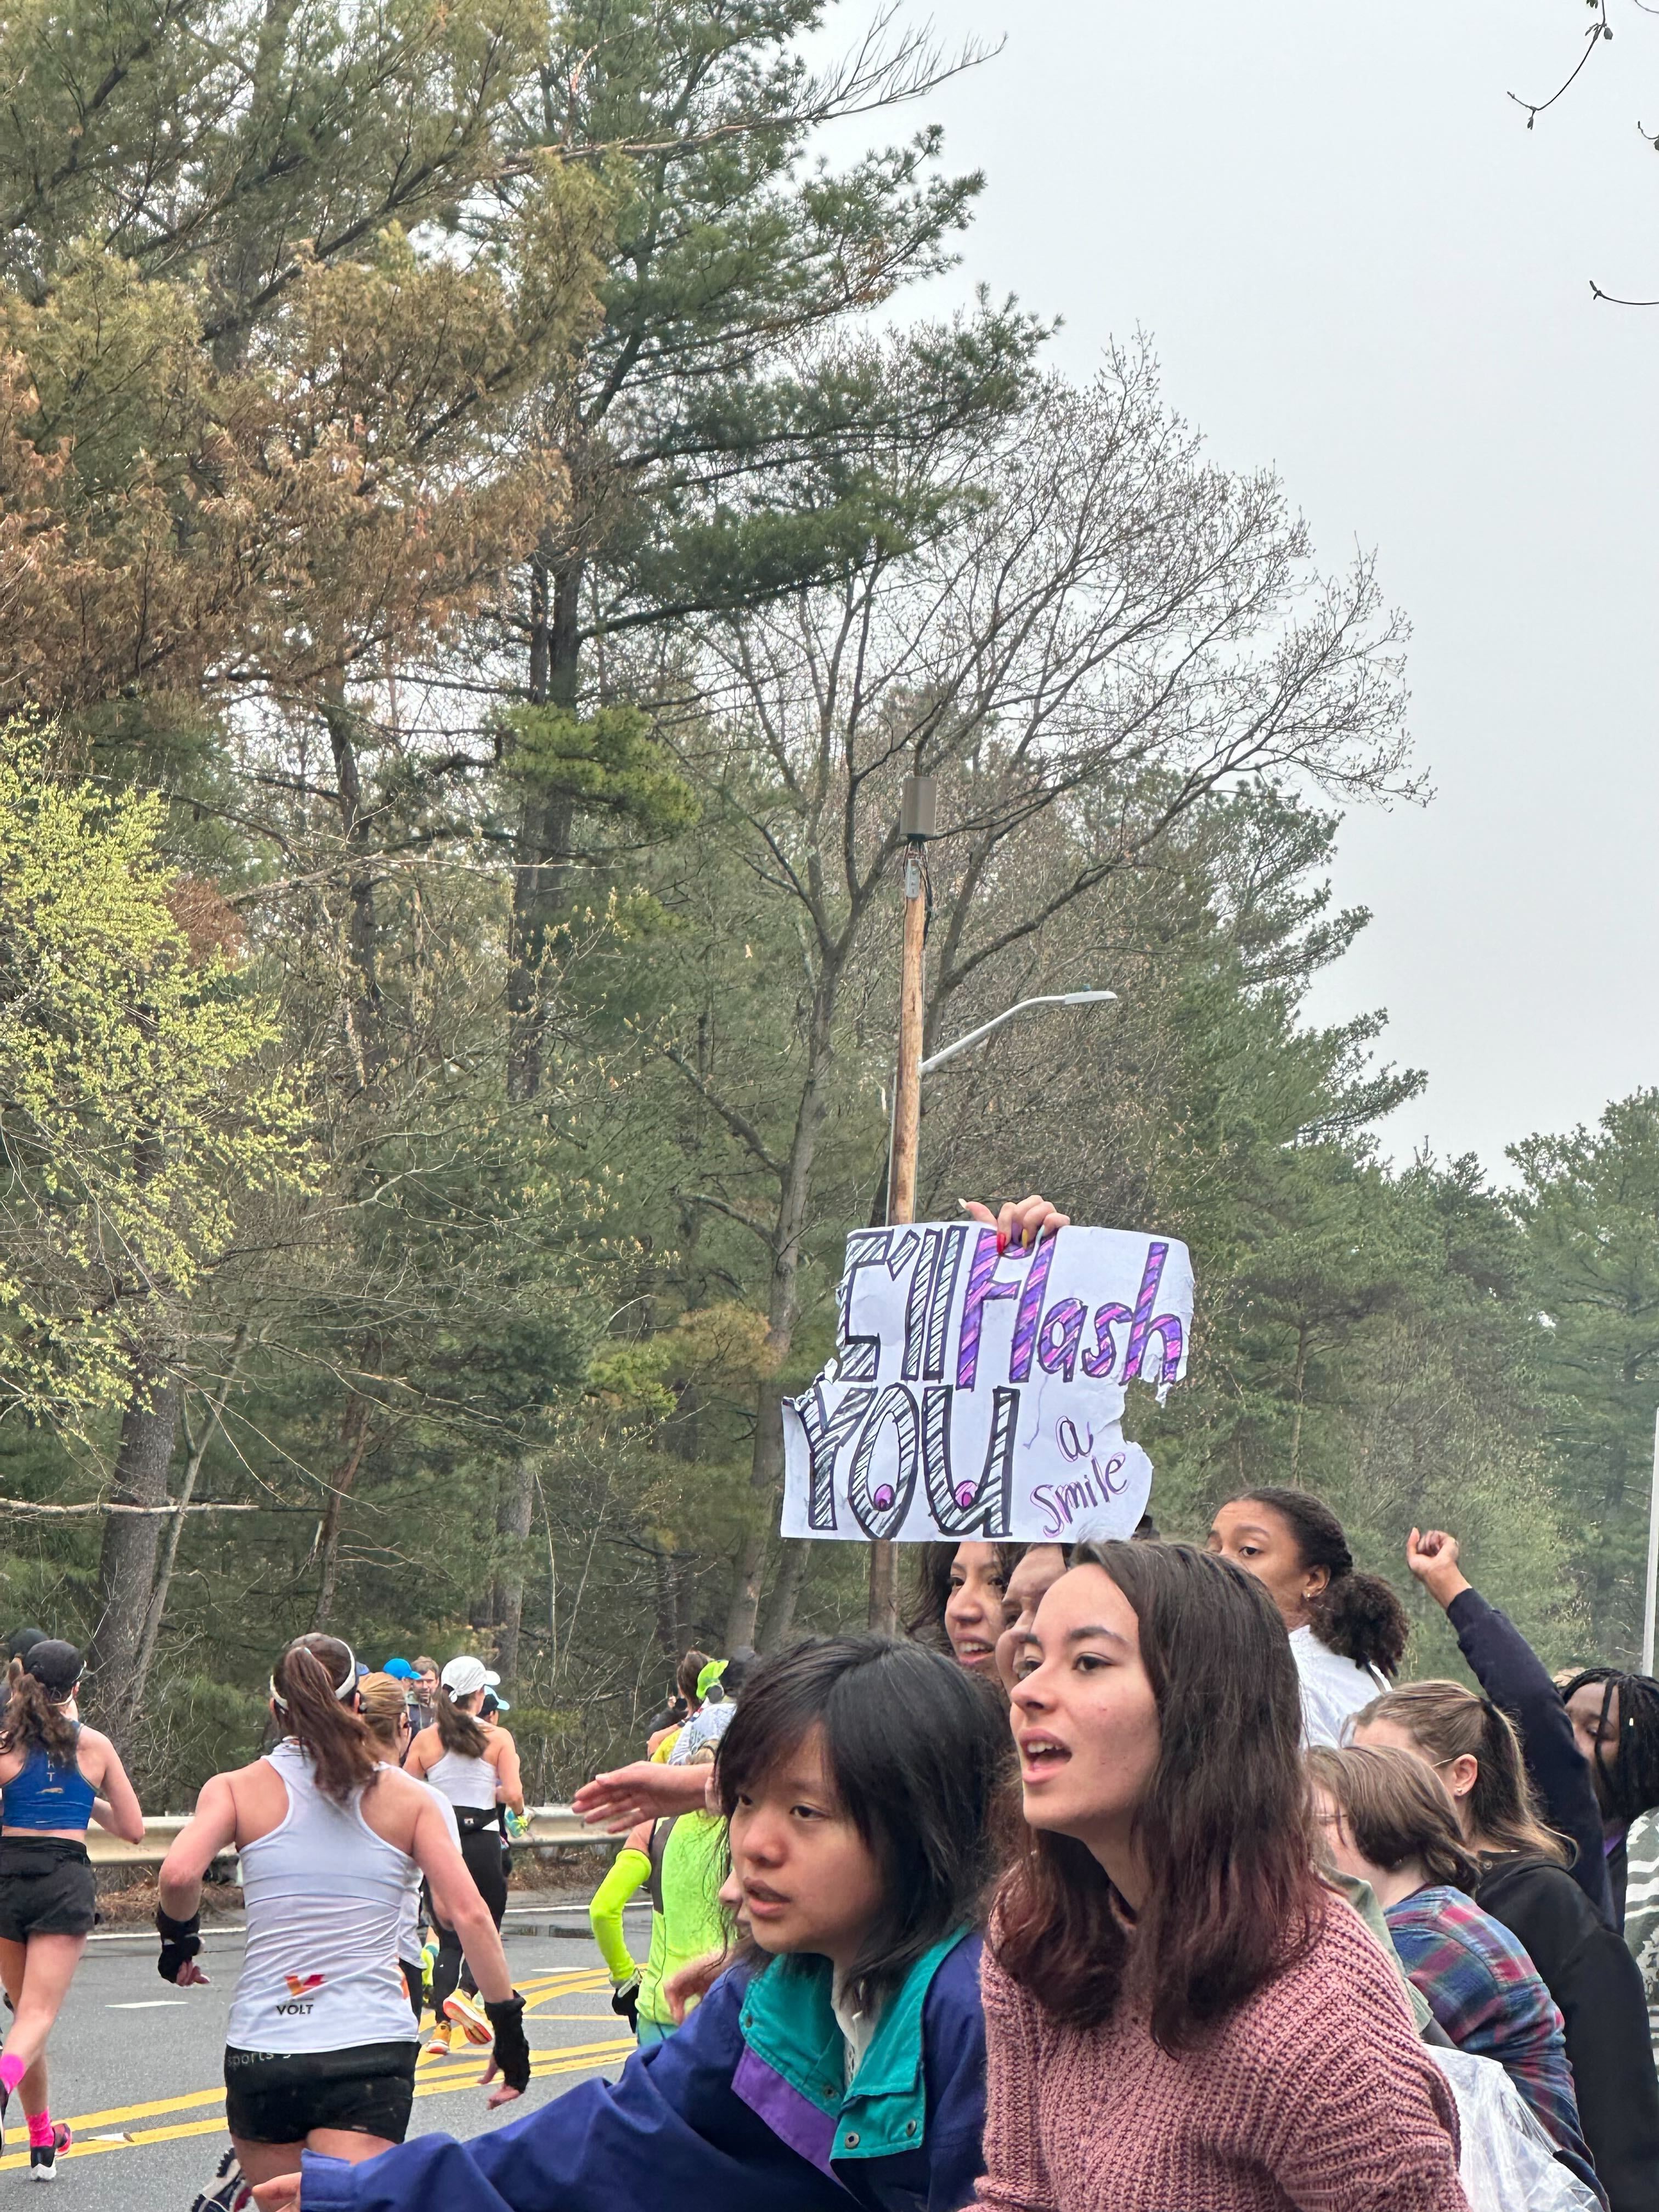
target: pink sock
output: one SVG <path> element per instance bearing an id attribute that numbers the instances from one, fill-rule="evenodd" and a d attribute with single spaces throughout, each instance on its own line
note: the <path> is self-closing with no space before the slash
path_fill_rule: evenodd
<path id="1" fill-rule="evenodd" d="M 0 2086 L 8 2096 L 15 2089 L 27 2069 L 26 2063 L 14 2053 L 7 2052 L 0 2055 Z"/>
<path id="2" fill-rule="evenodd" d="M 47 2148 L 52 2146 L 54 2140 L 53 2124 L 47 2111 L 34 2114 L 26 2114 L 30 2148 Z"/>

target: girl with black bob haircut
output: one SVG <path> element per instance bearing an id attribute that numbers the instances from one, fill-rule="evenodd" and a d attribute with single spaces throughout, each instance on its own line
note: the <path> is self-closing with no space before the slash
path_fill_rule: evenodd
<path id="1" fill-rule="evenodd" d="M 740 1857 L 745 1813 L 764 1793 L 769 1778 L 790 1773 L 809 1739 L 820 1739 L 823 1779 L 874 1862 L 880 1898 L 841 1978 L 860 2007 L 876 2012 L 929 1951 L 980 1921 L 984 1895 L 996 1872 L 996 1852 L 987 1822 L 988 1788 L 1011 1762 L 996 1705 L 971 1683 L 942 1674 L 929 1652 L 866 1636 L 804 1645 L 747 1688 L 718 1760 L 716 1789 L 733 1834 L 733 1870 L 744 1880 Z M 750 1959 L 776 1951 L 764 1917 L 747 1950 Z M 811 1973 L 812 1953 L 790 1956 L 781 1972 Z M 978 1753 L 963 1762 L 953 1754 L 964 1735 Z"/>
<path id="2" fill-rule="evenodd" d="M 1310 1744 L 1340 1745 L 1348 1717 L 1389 1687 L 1405 1652 L 1410 1626 L 1403 1604 L 1390 1585 L 1377 1577 L 1358 1573 L 1340 1521 L 1322 1500 L 1301 1490 L 1269 1486 L 1243 1492 L 1218 1510 L 1207 1540 L 1207 1549 L 1230 1559 L 1266 1585 L 1289 1632 L 1301 1687 L 1304 1739 Z"/>
<path id="3" fill-rule="evenodd" d="M 995 1695 L 948 1658 L 915 1645 L 862 1634 L 806 1644 L 756 1666 L 718 1753 L 714 1786 L 728 1821 L 732 1874 L 750 1939 L 672 2037 L 631 2056 L 617 2081 L 588 2081 L 515 2124 L 465 2143 L 430 2134 L 356 2166 L 307 2155 L 301 2179 L 259 2191 L 264 2211 L 360 2212 L 634 2212 L 641 2205 L 670 2204 L 682 2212 L 957 2212 L 971 2200 L 981 2166 L 985 2070 L 977 1925 L 994 1862 L 991 1815 L 1009 1762 L 1006 1723 Z"/>

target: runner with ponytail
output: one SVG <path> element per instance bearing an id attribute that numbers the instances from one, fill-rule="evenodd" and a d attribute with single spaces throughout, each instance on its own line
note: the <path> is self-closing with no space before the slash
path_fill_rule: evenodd
<path id="1" fill-rule="evenodd" d="M 114 1746 L 72 1716 L 82 1662 L 76 1648 L 58 1639 L 38 1638 L 14 1667 L 0 1740 L 0 1784 L 6 1793 L 0 1820 L 0 1977 L 15 2014 L 0 2053 L 0 2145 L 7 2106 L 20 2084 L 28 2135 L 31 2178 L 49 2182 L 56 2177 L 58 2154 L 70 2141 L 69 2128 L 49 2118 L 45 2049 L 96 1917 L 94 1880 L 84 1841 L 89 1818 L 131 1844 L 143 1843 L 145 1820 Z"/>
<path id="2" fill-rule="evenodd" d="M 246 1925 L 246 1949 L 230 2008 L 224 2072 L 232 2150 L 211 2204 L 235 2212 L 252 2185 L 298 2170 L 307 2148 L 354 2163 L 402 2141 L 408 2127 L 418 2039 L 395 1953 L 412 1881 L 423 1875 L 442 1917 L 458 1930 L 472 1962 L 496 2039 L 485 2083 L 501 2074 L 491 2106 L 520 2095 L 530 2080 L 522 1999 L 514 1993 L 499 1936 L 431 1791 L 391 1766 L 362 1717 L 356 1662 L 349 1646 L 331 1636 L 300 1637 L 282 1652 L 270 1679 L 270 1710 L 283 1739 L 266 1758 L 210 1779 L 161 1869 L 157 1925 L 162 1939 L 158 1972 L 181 1988 L 200 1984 L 198 1915 L 202 1882 L 214 1858 L 234 1847 L 240 1855 Z"/>
<path id="3" fill-rule="evenodd" d="M 454 1809 L 464 1860 L 498 1929 L 507 1899 L 505 1813 L 524 1815 L 524 1802 L 516 1746 L 508 1730 L 481 1717 L 483 1698 L 501 1679 L 474 1656 L 459 1655 L 442 1671 L 434 1725 L 417 1733 L 405 1760 L 406 1771 L 441 1792 Z M 463 1942 L 440 1908 L 434 1914 L 440 1947 L 431 1983 L 434 2027 L 427 2057 L 447 2057 L 456 2025 L 471 2043 L 488 2043 L 490 2030 L 470 1972 L 463 1972 Z"/>
<path id="4" fill-rule="evenodd" d="M 358 1692 L 362 1717 L 385 1762 L 403 1768 L 414 1731 L 403 1683 L 385 1671 L 359 1679 Z M 411 1863 L 395 1954 L 417 2027 L 422 2014 L 425 1999 L 422 1933 L 422 1881 L 418 1868 Z M 428 1782 L 420 1785 L 428 1790 L 459 1850 L 461 1843 L 453 1810 L 447 1800 Z"/>

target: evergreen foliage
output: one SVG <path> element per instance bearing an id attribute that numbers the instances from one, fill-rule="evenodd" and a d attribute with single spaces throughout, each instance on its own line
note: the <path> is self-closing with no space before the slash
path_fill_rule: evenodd
<path id="1" fill-rule="evenodd" d="M 836 168 L 816 160 L 823 125 L 919 101 L 959 63 L 896 25 L 815 73 L 820 0 L 587 0 L 553 19 L 517 0 L 398 0 L 369 13 L 317 1 L 75 0 L 13 11 L 0 37 L 14 95 L 0 117 L 0 1571 L 10 1609 L 91 1644 L 89 1698 L 162 1807 L 258 1740 L 270 1651 L 301 1627 L 337 1626 L 365 1656 L 487 1648 L 510 1680 L 531 1794 L 556 1796 L 635 1741 L 680 1652 L 862 1619 L 862 1551 L 777 1541 L 778 1401 L 823 1363 L 844 1234 L 882 1206 L 896 1006 L 897 790 L 911 769 L 940 779 L 926 1021 L 933 1048 L 1026 994 L 1108 984 L 1117 1004 L 1010 1027 L 928 1081 L 920 1206 L 1043 1188 L 1079 1218 L 1169 1230 L 1191 1244 L 1200 1283 L 1191 1382 L 1163 1408 L 1136 1401 L 1165 1532 L 1200 1536 L 1218 1499 L 1264 1480 L 1318 1489 L 1399 1588 L 1411 1523 L 1452 1522 L 1471 1573 L 1556 1659 L 1630 1657 L 1638 1641 L 1659 1262 L 1659 1093 L 1611 1107 L 1598 1129 L 1519 1146 L 1507 1194 L 1467 1161 L 1385 1162 L 1379 1132 L 1421 1080 L 1377 1060 L 1382 1015 L 1313 1025 L 1306 994 L 1368 921 L 1329 902 L 1334 808 L 1409 794 L 1402 639 L 1366 560 L 1327 574 L 1279 480 L 1222 467 L 1168 405 L 1146 348 L 1115 351 L 1081 386 L 1038 373 L 1042 325 L 1014 301 L 907 323 L 899 295 L 957 253 L 980 179 L 946 173 L 934 128 Z M 1419 1668 L 1455 1666 L 1444 1625 L 1411 1594 Z"/>

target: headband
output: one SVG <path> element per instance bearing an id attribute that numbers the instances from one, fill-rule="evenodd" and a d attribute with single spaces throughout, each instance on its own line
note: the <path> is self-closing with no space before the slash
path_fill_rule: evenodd
<path id="1" fill-rule="evenodd" d="M 357 1689 L 356 1662 L 349 1644 L 346 1645 L 348 1664 L 344 1680 L 332 1691 L 337 1701 L 343 1702 Z M 282 1711 L 288 1711 L 288 1702 L 277 1690 L 273 1674 L 269 1681 L 270 1698 Z M 313 1650 L 310 1656 L 317 1656 Z"/>

